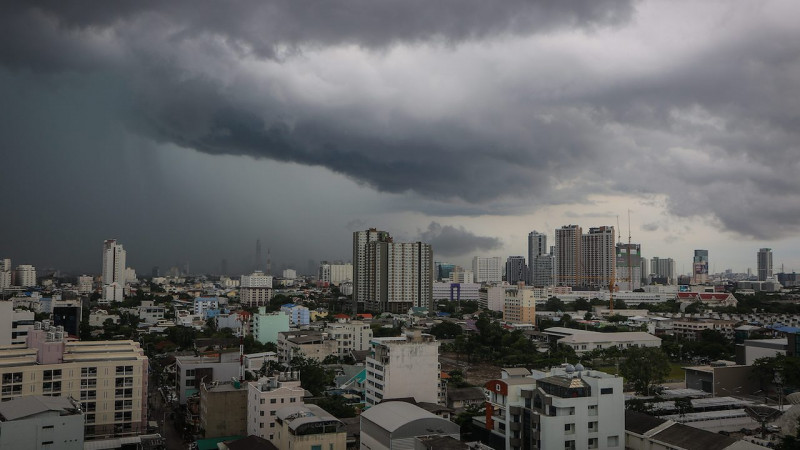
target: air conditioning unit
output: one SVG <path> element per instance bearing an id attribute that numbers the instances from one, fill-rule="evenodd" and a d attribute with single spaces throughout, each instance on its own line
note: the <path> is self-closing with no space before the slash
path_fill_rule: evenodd
<path id="1" fill-rule="evenodd" d="M 46 336 L 46 340 L 49 341 L 54 341 L 55 339 L 55 333 L 51 332 L 47 332 Z"/>
<path id="2" fill-rule="evenodd" d="M 54 333 L 54 339 L 55 341 L 60 342 L 64 340 L 64 335 L 63 331 L 58 331 Z"/>

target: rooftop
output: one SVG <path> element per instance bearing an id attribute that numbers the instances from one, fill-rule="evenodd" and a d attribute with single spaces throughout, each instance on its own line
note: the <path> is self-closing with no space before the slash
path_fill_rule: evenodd
<path id="1" fill-rule="evenodd" d="M 0 403 L 0 420 L 5 421 L 12 421 L 50 411 L 55 411 L 63 415 L 79 414 L 77 408 L 66 397 L 51 397 L 28 395 Z"/>

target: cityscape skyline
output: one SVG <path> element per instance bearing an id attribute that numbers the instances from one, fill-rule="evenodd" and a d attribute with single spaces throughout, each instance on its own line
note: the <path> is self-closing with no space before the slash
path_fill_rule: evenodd
<path id="1" fill-rule="evenodd" d="M 560 2 L 555 6 L 509 2 L 495 8 L 471 8 L 447 2 L 428 12 L 407 2 L 369 4 L 361 14 L 320 21 L 288 6 L 249 5 L 220 12 L 213 6 L 179 2 L 170 8 L 144 2 L 124 9 L 106 5 L 78 14 L 68 5 L 3 4 L 2 42 L 26 42 L 27 46 L 0 45 L 0 90 L 5 106 L 0 114 L 1 180 L 17 189 L 3 201 L 12 218 L 1 225 L 0 251 L 17 262 L 78 272 L 96 270 L 96 242 L 116 237 L 130 249 L 130 265 L 142 273 L 188 260 L 196 273 L 217 271 L 223 258 L 232 272 L 245 272 L 257 238 L 270 251 L 276 270 L 286 263 L 303 271 L 310 261 L 344 259 L 349 253 L 349 234 L 368 227 L 391 230 L 398 240 L 431 242 L 436 257 L 468 266 L 473 255 L 526 255 L 527 234 L 575 223 L 584 227 L 613 226 L 630 210 L 632 241 L 642 244 L 642 255 L 674 258 L 678 273 L 691 272 L 693 249 L 710 250 L 709 271 L 756 269 L 755 250 L 773 248 L 775 269 L 800 270 L 798 134 L 787 118 L 799 116 L 786 94 L 799 88 L 784 61 L 797 61 L 797 49 L 775 42 L 794 42 L 800 32 L 791 18 L 799 13 L 797 2 L 773 0 L 756 5 L 711 1 L 700 6 L 678 2 L 613 0 L 599 3 Z"/>

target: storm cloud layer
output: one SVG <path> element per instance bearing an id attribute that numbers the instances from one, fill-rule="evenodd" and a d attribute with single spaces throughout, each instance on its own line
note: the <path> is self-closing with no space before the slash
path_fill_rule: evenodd
<path id="1" fill-rule="evenodd" d="M 208 154 L 243 156 L 324 168 L 376 190 L 406 196 L 405 208 L 433 215 L 511 215 L 543 206 L 584 202 L 591 194 L 662 196 L 670 213 L 680 217 L 701 217 L 735 233 L 756 238 L 790 236 L 800 230 L 800 162 L 800 31 L 792 19 L 800 14 L 797 3 L 790 1 L 745 2 L 603 1 L 278 1 L 4 2 L 0 8 L 0 74 L 9 92 L 18 85 L 60 98 L 66 92 L 94 93 L 80 104 L 119 126 L 110 131 L 159 145 L 173 145 Z M 449 252 L 462 251 L 458 240 L 471 233 L 461 227 L 429 229 Z M 489 251 L 496 244 L 488 237 L 467 248 Z M 53 146 L 53 153 L 78 150 Z"/>

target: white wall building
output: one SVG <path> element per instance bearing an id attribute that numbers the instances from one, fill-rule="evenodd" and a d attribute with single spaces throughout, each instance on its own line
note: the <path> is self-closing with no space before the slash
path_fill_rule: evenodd
<path id="1" fill-rule="evenodd" d="M 472 269 L 476 284 L 477 283 L 498 283 L 502 281 L 502 278 L 505 267 L 500 257 L 484 257 L 474 256 L 472 263 Z"/>
<path id="2" fill-rule="evenodd" d="M 12 274 L 11 259 L 7 258 L 2 258 L 0 261 L 0 291 L 10 288 L 12 285 Z"/>
<path id="3" fill-rule="evenodd" d="M 403 313 L 414 307 L 430 308 L 432 298 L 433 264 L 433 252 L 431 246 L 422 242 L 402 243 L 375 241 L 367 244 L 367 260 L 368 270 L 366 307 L 375 311 L 397 313 Z"/>
<path id="4" fill-rule="evenodd" d="M 535 371 L 529 375 L 525 375 L 526 369 L 504 369 L 501 379 L 491 380 L 485 384 L 487 399 L 485 417 L 476 418 L 476 422 L 504 440 L 504 448 L 509 450 L 534 449 L 623 449 L 625 445 L 623 378 L 597 371 L 585 370 L 579 365 L 576 367 L 555 368 L 548 372 Z"/>
<path id="5" fill-rule="evenodd" d="M 247 434 L 274 441 L 277 435 L 277 429 L 276 422 L 277 410 L 285 406 L 296 405 L 302 405 L 305 391 L 301 386 L 299 379 L 299 372 L 286 372 L 273 377 L 262 378 L 255 382 L 248 383 L 247 406 Z"/>
<path id="6" fill-rule="evenodd" d="M 36 286 L 36 270 L 34 266 L 30 265 L 18 265 L 16 269 L 16 276 L 15 285 L 23 287 L 31 287 Z"/>
<path id="7" fill-rule="evenodd" d="M 245 275 L 241 276 L 239 293 L 240 297 L 240 303 L 244 306 L 249 307 L 264 306 L 268 304 L 272 297 L 273 293 L 273 277 L 265 274 L 259 270 L 249 275 Z"/>
<path id="8" fill-rule="evenodd" d="M 371 342 L 372 351 L 366 360 L 367 369 L 366 386 L 366 406 L 373 406 L 385 399 L 413 397 L 417 402 L 437 403 L 439 398 L 440 367 L 438 362 L 439 344 L 433 336 L 414 331 L 399 337 L 373 338 Z"/>
<path id="9" fill-rule="evenodd" d="M 64 397 L 56 397 L 28 395 L 0 403 L 0 448 L 7 449 L 43 449 L 54 448 L 66 450 L 84 450 L 84 422 L 85 418 L 78 404 Z"/>
<path id="10" fill-rule="evenodd" d="M 336 340 L 338 356 L 343 357 L 347 355 L 352 351 L 362 351 L 370 349 L 370 342 L 373 337 L 373 332 L 369 324 L 359 321 L 341 321 L 327 324 L 326 330 L 329 336 Z"/>
<path id="11" fill-rule="evenodd" d="M 282 274 L 283 278 L 289 279 L 293 279 L 292 280 L 297 278 L 297 274 L 296 270 L 292 269 L 283 269 Z"/>
<path id="12" fill-rule="evenodd" d="M 78 277 L 77 288 L 79 294 L 90 294 L 93 290 L 93 277 L 86 275 L 82 275 Z"/>
<path id="13" fill-rule="evenodd" d="M 432 296 L 434 300 L 438 300 L 445 299 L 453 301 L 465 300 L 476 301 L 480 300 L 480 289 L 481 285 L 477 283 L 438 282 L 432 284 Z"/>
<path id="14" fill-rule="evenodd" d="M 319 281 L 331 285 L 339 286 L 341 283 L 353 280 L 353 265 L 349 263 L 334 263 L 322 262 L 320 265 L 318 277 Z"/>
<path id="15" fill-rule="evenodd" d="M 126 282 L 125 274 L 126 262 L 126 252 L 120 243 L 119 245 L 115 239 L 104 240 L 103 253 L 102 282 L 103 284 L 103 295 L 102 299 L 106 302 L 118 302 L 124 300 L 124 290 Z"/>

